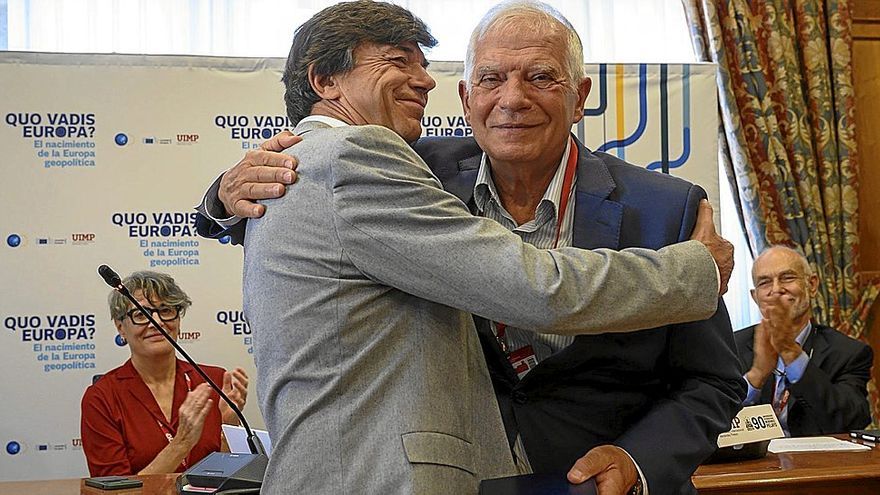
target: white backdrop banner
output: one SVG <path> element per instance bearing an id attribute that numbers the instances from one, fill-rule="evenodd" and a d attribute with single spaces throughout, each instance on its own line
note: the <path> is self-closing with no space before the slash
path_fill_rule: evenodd
<path id="1" fill-rule="evenodd" d="M 241 249 L 222 241 L 203 239 L 195 235 L 193 206 L 216 175 L 276 132 L 291 128 L 283 106 L 281 75 L 284 60 L 205 57 L 0 53 L 0 144 L 3 150 L 0 203 L 0 265 L 4 287 L 0 303 L 0 360 L 4 374 L 0 414 L 0 481 L 80 477 L 88 475 L 79 435 L 80 397 L 93 378 L 121 364 L 130 356 L 108 316 L 107 287 L 95 272 L 98 265 L 108 263 L 122 275 L 148 268 L 172 274 L 194 302 L 181 324 L 180 342 L 198 361 L 230 368 L 241 365 L 254 377 L 250 331 L 241 312 Z M 583 122 L 572 129 L 592 149 L 601 149 L 637 164 L 701 184 L 718 205 L 716 89 L 712 65 L 601 65 L 586 66 L 594 82 Z M 467 136 L 472 132 L 462 118 L 456 88 L 461 75 L 461 63 L 435 62 L 429 67 L 437 82 L 423 121 L 423 134 Z M 246 414 L 255 427 L 263 427 L 252 382 Z"/>

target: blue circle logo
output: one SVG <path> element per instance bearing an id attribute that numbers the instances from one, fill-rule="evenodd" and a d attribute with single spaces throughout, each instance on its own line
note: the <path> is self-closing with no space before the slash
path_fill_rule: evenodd
<path id="1" fill-rule="evenodd" d="M 115 143 L 119 146 L 125 146 L 128 142 L 128 136 L 123 133 L 119 133 L 115 135 L 114 139 Z"/>
<path id="2" fill-rule="evenodd" d="M 12 234 L 7 237 L 6 243 L 7 241 L 8 246 L 15 248 L 21 245 L 22 239 L 18 234 Z"/>
<path id="3" fill-rule="evenodd" d="M 16 441 L 11 441 L 7 443 L 6 448 L 6 452 L 10 455 L 15 455 L 21 452 L 21 445 Z"/>
<path id="4" fill-rule="evenodd" d="M 261 131 L 261 135 L 263 139 L 268 139 L 273 135 L 272 130 L 268 128 L 265 128 Z"/>
<path id="5" fill-rule="evenodd" d="M 171 235 L 172 231 L 170 227 L 166 225 L 167 226 L 162 226 L 160 229 L 160 233 L 162 236 L 166 236 L 166 237 Z"/>
<path id="6" fill-rule="evenodd" d="M 125 340 L 121 335 L 117 334 L 114 340 L 117 346 L 122 347 L 126 346 L 127 342 Z"/>
<path id="7" fill-rule="evenodd" d="M 55 133 L 57 137 L 61 137 L 62 138 L 66 136 L 67 132 L 66 128 L 62 126 L 58 126 L 55 130 Z"/>
<path id="8" fill-rule="evenodd" d="M 231 236 L 227 235 L 225 236 L 223 236 L 218 239 L 221 244 L 229 244 L 231 241 Z"/>

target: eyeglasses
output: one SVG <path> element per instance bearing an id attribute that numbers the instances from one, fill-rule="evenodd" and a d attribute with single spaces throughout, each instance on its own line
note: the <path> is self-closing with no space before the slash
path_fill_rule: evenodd
<path id="1" fill-rule="evenodd" d="M 157 314 L 161 321 L 168 322 L 175 320 L 179 317 L 179 308 L 175 306 L 163 306 L 158 308 L 144 307 L 145 310 L 152 314 Z M 128 316 L 133 324 L 138 325 L 143 325 L 149 322 L 148 316 L 138 309 L 136 307 L 125 314 Z"/>
<path id="2" fill-rule="evenodd" d="M 782 286 L 788 287 L 797 282 L 801 281 L 804 277 L 791 273 L 784 273 L 776 277 L 762 277 L 755 283 L 755 289 L 760 292 L 765 293 L 770 292 L 774 286 L 774 281 L 776 281 Z"/>

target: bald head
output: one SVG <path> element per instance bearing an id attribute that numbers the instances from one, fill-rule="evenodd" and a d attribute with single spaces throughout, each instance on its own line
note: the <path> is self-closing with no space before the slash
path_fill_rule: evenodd
<path id="1" fill-rule="evenodd" d="M 783 246 L 774 246 L 764 251 L 755 261 L 752 271 L 754 287 L 751 294 L 765 318 L 770 318 L 772 308 L 786 307 L 788 316 L 798 326 L 803 326 L 811 318 L 811 298 L 815 296 L 818 288 L 818 278 L 812 271 L 805 257 L 793 249 Z"/>
<path id="2" fill-rule="evenodd" d="M 795 269 L 802 275 L 809 278 L 812 274 L 812 270 L 807 259 L 799 252 L 787 246 L 781 245 L 774 245 L 764 250 L 756 259 L 752 268 L 752 275 L 753 283 L 757 285 L 757 270 L 769 260 L 780 260 L 787 265 Z"/>

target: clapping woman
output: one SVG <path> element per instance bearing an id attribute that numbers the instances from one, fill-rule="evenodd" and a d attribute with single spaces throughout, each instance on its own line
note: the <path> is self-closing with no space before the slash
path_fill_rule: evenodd
<path id="1" fill-rule="evenodd" d="M 149 321 L 145 315 L 115 290 L 109 296 L 110 313 L 119 334 L 127 342 L 131 356 L 125 363 L 107 373 L 87 389 L 82 399 L 81 434 L 83 447 L 91 476 L 144 474 L 182 472 L 212 452 L 222 450 L 220 423 L 239 424 L 236 415 L 219 397 L 188 362 L 176 358 L 175 349 Z M 136 300 L 157 320 L 171 337 L 176 339 L 180 331 L 181 319 L 192 302 L 170 275 L 149 271 L 139 271 L 122 280 Z M 205 371 L 232 399 L 240 408 L 244 407 L 247 395 L 248 377 L 240 367 L 231 372 L 218 367 L 203 365 Z"/>

